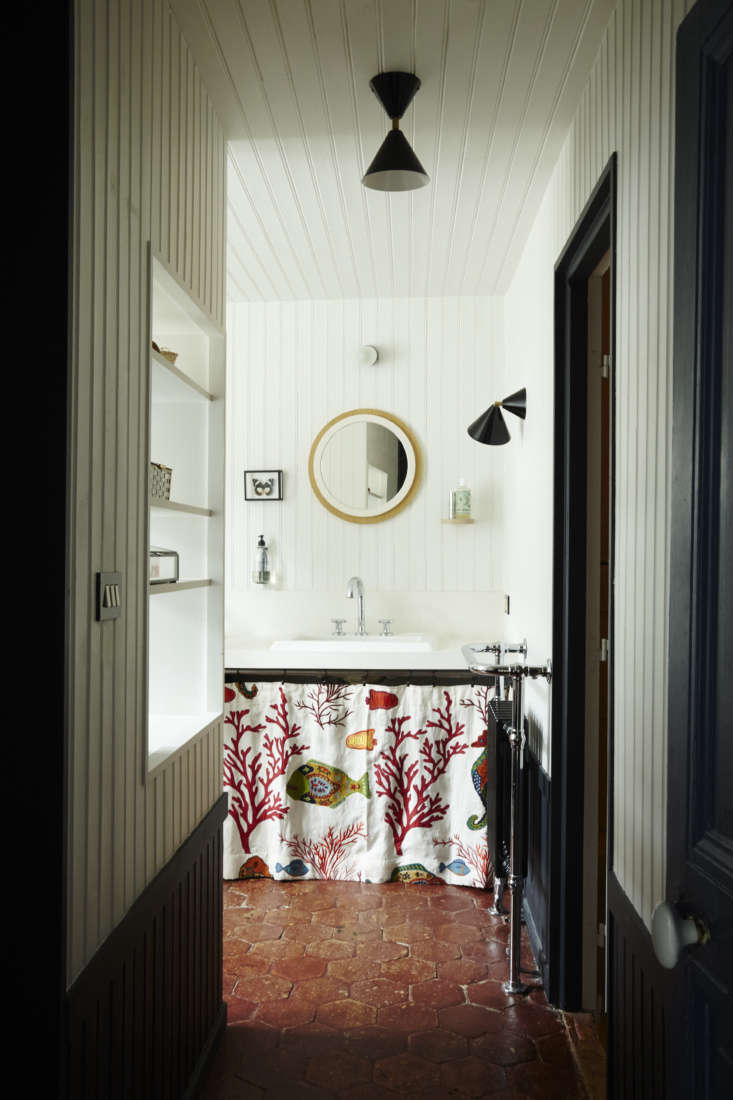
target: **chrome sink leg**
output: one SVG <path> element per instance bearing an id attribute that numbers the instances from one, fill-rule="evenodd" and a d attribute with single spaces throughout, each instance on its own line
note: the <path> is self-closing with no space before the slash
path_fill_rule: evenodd
<path id="1" fill-rule="evenodd" d="M 503 893 L 506 882 L 505 878 L 495 874 L 494 879 L 494 900 L 493 905 L 489 908 L 489 912 L 493 915 L 500 916 L 505 915 L 507 912 L 503 904 Z"/>

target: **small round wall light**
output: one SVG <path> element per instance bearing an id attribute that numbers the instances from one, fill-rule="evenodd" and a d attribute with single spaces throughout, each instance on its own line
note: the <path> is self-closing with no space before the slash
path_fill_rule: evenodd
<path id="1" fill-rule="evenodd" d="M 360 365 L 366 367 L 375 365 L 378 361 L 379 355 L 377 348 L 370 345 L 365 345 L 360 348 L 359 355 L 359 361 Z"/>

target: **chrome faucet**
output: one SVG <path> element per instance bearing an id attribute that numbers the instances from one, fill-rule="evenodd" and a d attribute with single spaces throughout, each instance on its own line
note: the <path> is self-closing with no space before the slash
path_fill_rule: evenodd
<path id="1" fill-rule="evenodd" d="M 356 576 L 352 576 L 347 583 L 346 598 L 353 598 L 356 596 L 357 601 L 356 610 L 356 617 L 355 634 L 359 636 L 365 636 L 367 633 L 365 625 L 364 610 L 364 588 L 362 580 Z"/>

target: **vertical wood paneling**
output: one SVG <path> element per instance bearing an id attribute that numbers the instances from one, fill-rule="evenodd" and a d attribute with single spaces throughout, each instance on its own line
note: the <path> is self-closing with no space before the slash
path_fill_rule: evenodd
<path id="1" fill-rule="evenodd" d="M 506 363 L 521 362 L 529 396 L 528 417 L 522 433 L 525 446 L 552 433 L 552 404 L 532 400 L 552 374 L 552 270 L 610 153 L 618 152 L 618 214 L 616 382 L 615 686 L 614 871 L 645 922 L 664 891 L 666 836 L 666 741 L 669 476 L 671 351 L 673 92 L 675 30 L 691 2 L 621 0 L 610 20 L 571 127 L 505 301 Z M 517 611 L 513 632 L 537 638 L 549 629 L 551 609 L 537 617 L 536 580 L 551 591 L 551 545 L 535 538 L 536 531 L 551 528 L 550 475 L 537 464 L 534 490 L 520 514 L 513 508 L 511 485 L 504 489 L 502 514 L 524 549 L 520 567 L 506 560 L 506 590 L 512 593 Z M 535 340 L 532 326 L 541 328 L 544 341 Z"/>
<path id="2" fill-rule="evenodd" d="M 119 4 L 80 0 L 75 10 L 72 394 L 70 481 L 70 583 L 72 598 L 69 627 L 69 904 L 68 981 L 72 980 L 219 795 L 220 730 L 214 729 L 147 784 L 143 780 L 145 729 L 145 544 L 148 318 L 147 253 L 150 240 L 217 320 L 223 322 L 224 248 L 224 145 L 221 130 L 166 0 L 126 0 Z M 118 622 L 101 625 L 94 621 L 93 574 L 103 568 L 123 571 L 124 614 Z"/>
<path id="3" fill-rule="evenodd" d="M 280 590 L 305 592 L 341 590 L 350 574 L 359 573 L 370 591 L 488 592 L 494 585 L 492 453 L 468 438 L 466 427 L 496 394 L 491 340 L 497 304 L 490 299 L 385 299 L 233 304 L 228 308 L 227 554 L 228 637 L 247 637 L 248 625 L 240 607 L 252 590 L 250 578 L 252 552 L 259 534 L 264 533 L 273 546 L 273 564 Z M 407 509 L 386 524 L 346 524 L 327 512 L 313 495 L 306 470 L 313 437 L 331 417 L 355 407 L 383 408 L 404 419 L 417 436 L 424 461 L 423 485 Z M 285 469 L 284 501 L 280 504 L 243 502 L 242 471 L 271 467 Z M 475 526 L 457 529 L 439 522 L 448 513 L 448 493 L 462 475 L 472 487 L 477 501 Z M 359 367 L 358 351 L 365 342 L 378 346 L 380 359 L 375 367 Z M 328 627 L 328 610 L 324 610 L 323 629 Z M 410 629 L 403 620 L 395 629 Z"/>

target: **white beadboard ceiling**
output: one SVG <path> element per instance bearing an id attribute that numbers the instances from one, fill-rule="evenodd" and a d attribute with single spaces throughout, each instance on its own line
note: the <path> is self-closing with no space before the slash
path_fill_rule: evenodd
<path id="1" fill-rule="evenodd" d="M 507 288 L 614 5 L 614 0 L 171 0 L 228 138 L 228 299 L 235 301 L 502 294 Z M 364 189 L 360 179 L 389 128 L 389 120 L 368 86 L 371 76 L 391 68 L 416 72 L 423 84 L 403 121 L 403 128 L 432 181 L 421 191 L 391 195 Z"/>

